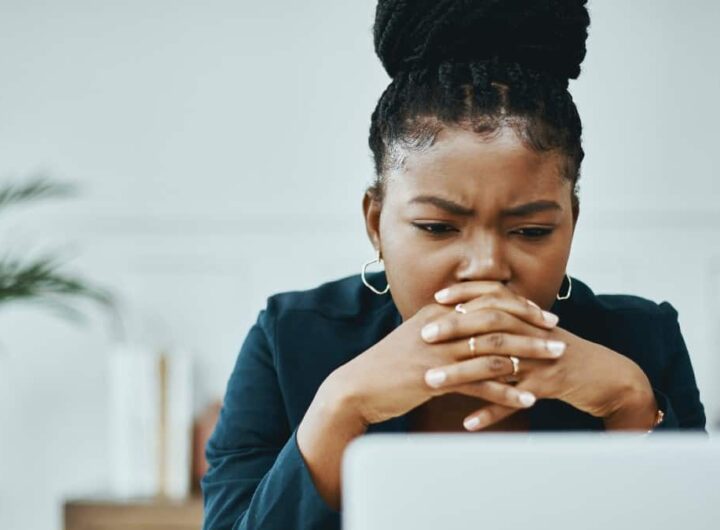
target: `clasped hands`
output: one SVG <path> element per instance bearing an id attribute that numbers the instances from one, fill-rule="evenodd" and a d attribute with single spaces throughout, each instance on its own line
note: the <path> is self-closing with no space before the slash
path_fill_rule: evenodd
<path id="1" fill-rule="evenodd" d="M 451 309 L 425 323 L 421 331 L 422 340 L 430 344 L 447 343 L 449 348 L 458 349 L 456 362 L 434 367 L 425 373 L 425 383 L 434 388 L 466 387 L 471 384 L 474 392 L 492 403 L 465 417 L 464 425 L 467 430 L 479 430 L 495 423 L 524 408 L 532 406 L 537 399 L 545 398 L 561 400 L 582 411 L 606 420 L 606 427 L 615 420 L 625 428 L 632 428 L 635 421 L 639 430 L 648 428 L 652 421 L 651 415 L 656 406 L 650 383 L 641 368 L 630 359 L 610 349 L 577 336 L 558 326 L 558 317 L 541 309 L 534 303 L 514 293 L 499 282 L 474 281 L 455 284 L 435 294 L 436 301 Z M 514 387 L 506 382 L 513 369 L 509 355 L 519 358 Z M 510 394 L 514 396 L 516 405 L 508 404 Z M 488 380 L 489 374 L 498 374 L 494 380 Z M 461 312 L 452 309 L 461 303 Z M 628 422 L 619 417 L 626 415 Z"/>

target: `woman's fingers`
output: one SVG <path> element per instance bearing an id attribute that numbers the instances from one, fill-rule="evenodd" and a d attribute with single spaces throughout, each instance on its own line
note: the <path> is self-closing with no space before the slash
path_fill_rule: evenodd
<path id="1" fill-rule="evenodd" d="M 514 334 L 502 332 L 493 332 L 443 343 L 437 347 L 442 352 L 442 356 L 449 361 L 460 361 L 480 356 L 493 355 L 512 355 L 527 359 L 556 359 L 562 356 L 567 346 L 565 342 L 561 341 Z"/>
<path id="2" fill-rule="evenodd" d="M 513 414 L 518 410 L 517 406 L 499 399 L 491 399 L 492 403 L 481 408 L 468 415 L 463 422 L 465 429 L 471 431 L 476 431 L 485 428 L 498 422 Z M 539 389 L 533 387 L 528 381 L 524 381 L 520 385 L 513 387 L 517 393 L 527 392 L 537 398 L 544 397 L 548 397 L 543 393 L 542 395 L 538 393 Z"/>
<path id="3" fill-rule="evenodd" d="M 551 329 L 557 325 L 559 318 L 551 312 L 544 311 L 534 304 L 523 298 L 513 294 L 505 296 L 501 296 L 490 294 L 477 298 L 473 299 L 465 303 L 460 303 L 456 304 L 456 312 L 462 313 L 463 310 L 467 313 L 484 309 L 494 308 L 502 310 L 514 315 L 527 322 L 542 328 Z"/>
<path id="4" fill-rule="evenodd" d="M 514 370 L 513 364 L 508 356 L 486 355 L 468 360 L 430 369 L 425 374 L 425 381 L 427 385 L 433 388 L 450 387 L 458 385 L 494 379 L 503 376 L 512 375 Z"/>
<path id="5" fill-rule="evenodd" d="M 447 393 L 452 392 L 458 393 L 469 396 L 475 397 L 514 409 L 531 407 L 536 401 L 536 396 L 530 392 L 519 389 L 513 386 L 494 381 L 483 381 L 477 383 L 465 384 L 453 387 L 447 389 Z"/>
<path id="6" fill-rule="evenodd" d="M 470 431 L 480 430 L 500 421 L 518 411 L 512 406 L 507 406 L 503 404 L 492 404 L 476 411 L 466 417 L 463 422 L 464 427 Z"/>
<path id="7" fill-rule="evenodd" d="M 472 281 L 455 284 L 434 294 L 436 301 L 444 305 L 456 305 L 457 310 L 469 312 L 480 309 L 494 307 L 511 313 L 525 320 L 538 326 L 550 329 L 558 323 L 558 316 L 543 310 L 534 302 L 515 293 L 500 282 L 490 281 Z"/>
<path id="8" fill-rule="evenodd" d="M 466 282 L 459 282 L 437 292 L 434 296 L 437 302 L 444 304 L 454 304 L 460 302 L 464 302 L 482 296 L 489 295 L 504 296 L 509 294 L 516 295 L 500 282 L 496 281 L 468 281 Z"/>
<path id="9" fill-rule="evenodd" d="M 534 336 L 543 338 L 549 336 L 550 330 L 540 328 L 527 322 L 527 321 L 501 309 L 489 308 L 464 313 L 453 311 L 432 319 L 424 325 L 420 333 L 425 342 L 434 343 L 494 332 L 510 332 L 518 334 Z"/>

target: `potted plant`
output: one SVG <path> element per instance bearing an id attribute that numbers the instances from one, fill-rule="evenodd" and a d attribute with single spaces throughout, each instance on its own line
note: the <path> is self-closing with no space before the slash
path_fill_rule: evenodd
<path id="1" fill-rule="evenodd" d="M 30 259 L 12 255 L 0 255 L 0 310 L 9 303 L 21 301 L 39 303 L 55 310 L 62 316 L 75 321 L 82 320 L 82 315 L 69 301 L 81 298 L 90 299 L 109 309 L 113 308 L 113 299 L 109 292 L 86 282 L 81 278 L 60 271 L 62 263 L 58 256 L 46 255 Z M 71 184 L 55 182 L 43 177 L 35 177 L 23 183 L 6 183 L 0 186 L 0 214 L 9 207 L 42 199 L 62 197 L 72 194 L 75 188 Z"/>

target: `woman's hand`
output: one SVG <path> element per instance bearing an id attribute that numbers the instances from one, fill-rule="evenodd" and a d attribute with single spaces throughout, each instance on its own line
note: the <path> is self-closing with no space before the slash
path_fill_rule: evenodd
<path id="1" fill-rule="evenodd" d="M 559 327 L 545 332 L 542 338 L 568 345 L 563 355 L 555 361 L 549 362 L 545 359 L 520 359 L 516 389 L 529 391 L 539 398 L 550 398 L 562 400 L 578 409 L 606 420 L 606 427 L 649 429 L 657 407 L 650 383 L 641 368 L 630 359 L 610 349 L 577 336 Z M 448 312 L 431 321 L 423 331 L 423 339 L 433 344 L 453 343 L 477 335 L 479 341 L 493 341 L 499 350 L 511 352 L 514 346 L 522 341 L 534 339 L 495 333 L 487 336 L 486 323 L 489 308 L 502 309 L 519 297 L 497 282 L 464 282 L 445 289 L 436 295 L 439 302 L 452 307 L 461 302 L 465 313 Z M 495 423 L 516 412 L 519 408 L 491 399 L 495 404 L 484 407 L 466 418 L 465 427 L 471 430 L 477 430 Z M 461 385 L 475 379 L 474 361 L 465 361 L 438 368 L 447 375 L 442 385 Z M 495 318 L 502 318 L 499 312 Z"/>
<path id="2" fill-rule="evenodd" d="M 452 308 L 433 303 L 423 308 L 375 345 L 333 372 L 323 384 L 323 393 L 350 406 L 365 424 L 378 423 L 406 413 L 434 397 L 448 393 L 459 393 L 512 407 L 525 408 L 535 403 L 535 397 L 530 393 L 495 380 L 512 373 L 513 366 L 508 353 L 521 358 L 523 363 L 532 361 L 540 363 L 555 359 L 563 346 L 545 341 L 557 320 L 547 319 L 541 310 L 520 297 L 513 299 L 505 298 L 483 312 L 476 311 L 473 315 L 460 315 Z M 474 335 L 485 334 L 476 341 L 474 353 L 463 334 L 464 328 L 453 329 L 459 336 L 454 341 L 443 328 L 444 339 L 437 343 L 426 342 L 421 336 L 421 330 L 432 320 L 452 324 L 454 315 L 471 317 L 481 315 L 472 331 Z M 464 366 L 462 384 L 436 385 L 429 370 L 440 366 Z M 503 343 L 498 342 L 498 337 L 505 337 Z"/>

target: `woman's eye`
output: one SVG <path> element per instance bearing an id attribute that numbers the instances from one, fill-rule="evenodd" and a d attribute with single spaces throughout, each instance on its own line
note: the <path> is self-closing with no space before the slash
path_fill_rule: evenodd
<path id="1" fill-rule="evenodd" d="M 551 234 L 553 230 L 548 228 L 523 228 L 514 232 L 525 238 L 530 239 L 539 239 L 543 237 L 547 236 Z"/>
<path id="2" fill-rule="evenodd" d="M 421 230 L 429 233 L 433 235 L 441 235 L 456 231 L 457 231 L 453 226 L 445 223 L 412 223 L 415 227 Z"/>

